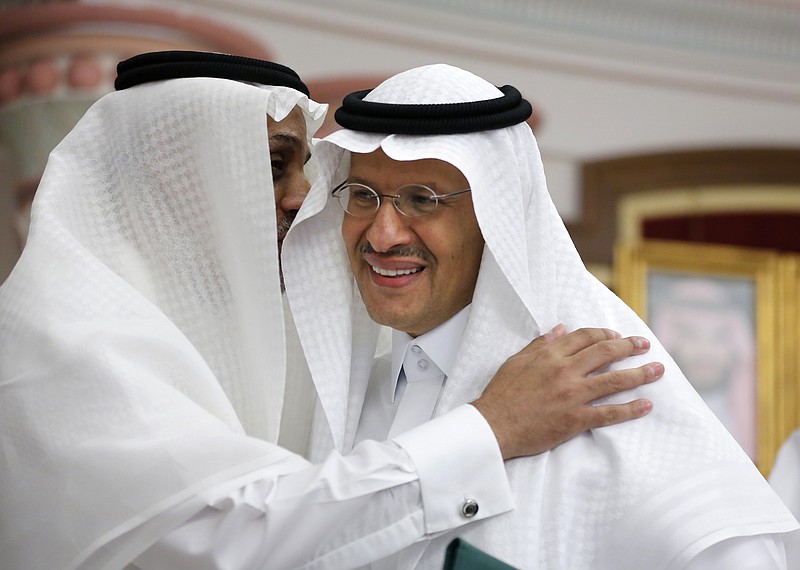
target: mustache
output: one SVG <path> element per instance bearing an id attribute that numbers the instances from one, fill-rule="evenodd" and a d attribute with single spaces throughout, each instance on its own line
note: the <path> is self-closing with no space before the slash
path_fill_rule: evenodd
<path id="1" fill-rule="evenodd" d="M 430 262 L 430 255 L 428 251 L 414 246 L 399 246 L 391 249 L 385 252 L 376 252 L 372 246 L 367 242 L 360 246 L 358 250 L 361 255 L 370 254 L 387 257 L 414 257 L 426 262 Z"/>
<path id="2" fill-rule="evenodd" d="M 295 217 L 294 215 L 288 215 L 283 217 L 278 218 L 277 223 L 277 235 L 279 240 L 283 239 L 288 231 L 292 225 L 294 221 Z"/>

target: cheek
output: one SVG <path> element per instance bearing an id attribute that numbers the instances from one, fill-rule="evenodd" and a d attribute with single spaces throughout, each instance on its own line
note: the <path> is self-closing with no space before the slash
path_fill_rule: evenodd
<path id="1" fill-rule="evenodd" d="M 483 249 L 483 241 L 474 241 L 465 247 L 461 262 L 463 265 L 463 271 L 462 275 L 466 285 L 468 282 L 470 291 L 474 291 L 474 287 L 477 281 L 478 274 L 480 269 Z"/>
<path id="2" fill-rule="evenodd" d="M 437 243 L 447 244 L 446 248 L 429 248 L 435 257 L 440 268 L 440 279 L 445 278 L 450 286 L 460 290 L 472 290 L 474 286 L 481 263 L 484 241 L 477 227 L 467 225 L 469 221 L 462 221 L 458 224 L 451 226 L 447 233 L 438 233 L 435 241 L 429 235 L 426 243 Z"/>
<path id="3" fill-rule="evenodd" d="M 284 188 L 284 184 L 281 182 L 273 182 L 274 192 L 274 197 L 276 206 L 278 206 L 283 198 L 285 193 Z"/>
<path id="4" fill-rule="evenodd" d="M 364 224 L 359 222 L 358 220 L 349 216 L 345 216 L 341 229 L 341 234 L 353 272 L 361 259 L 358 253 L 359 246 L 363 237 L 365 230 Z"/>
<path id="5" fill-rule="evenodd" d="M 345 216 L 341 228 L 341 235 L 348 251 L 351 250 L 357 241 L 357 228 L 353 227 L 355 225 L 348 216 Z"/>
<path id="6" fill-rule="evenodd" d="M 462 258 L 471 271 L 476 274 L 480 264 L 485 242 L 478 226 L 477 221 L 474 217 L 470 217 L 467 221 L 463 222 L 461 227 L 466 229 L 460 237 L 462 245 Z"/>
<path id="7" fill-rule="evenodd" d="M 459 263 L 461 267 L 460 275 L 462 282 L 460 286 L 465 288 L 465 292 L 471 297 L 473 295 L 475 286 L 480 269 L 484 244 L 484 240 L 478 230 L 469 232 L 465 235 L 460 236 L 462 241 Z"/>

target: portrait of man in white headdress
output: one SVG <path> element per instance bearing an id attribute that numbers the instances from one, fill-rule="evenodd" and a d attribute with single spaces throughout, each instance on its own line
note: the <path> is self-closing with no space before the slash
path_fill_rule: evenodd
<path id="1" fill-rule="evenodd" d="M 755 301 L 754 282 L 745 279 L 693 276 L 661 272 L 651 272 L 648 279 L 648 318 L 651 328 L 705 402 L 753 459 L 757 458 L 755 426 L 756 394 L 756 362 L 754 313 Z"/>

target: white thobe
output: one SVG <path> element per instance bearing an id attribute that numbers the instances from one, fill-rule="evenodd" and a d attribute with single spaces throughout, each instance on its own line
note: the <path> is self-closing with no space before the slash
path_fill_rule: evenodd
<path id="1" fill-rule="evenodd" d="M 424 335 L 414 338 L 400 331 L 393 331 L 391 374 L 386 376 L 386 367 L 376 365 L 371 376 L 355 441 L 380 438 L 380 435 L 397 432 L 399 426 L 408 429 L 427 421 L 431 416 L 461 341 L 470 310 L 468 306 L 448 321 Z M 739 537 L 719 542 L 700 552 L 683 570 L 697 570 L 722 569 L 729 570 L 787 570 L 784 541 L 775 535 L 759 535 L 750 537 Z M 397 567 L 403 557 L 393 555 L 372 565 L 375 570 L 386 570 Z M 406 406 L 409 388 L 413 389 L 415 411 Z M 403 373 L 407 369 L 407 376 L 415 378 L 404 386 Z M 442 370 L 443 376 L 437 376 L 432 370 Z M 427 384 L 428 388 L 416 389 L 417 385 Z M 420 544 L 411 548 L 421 553 Z M 408 559 L 420 556 L 412 552 Z M 516 508 L 526 508 L 523 504 Z"/>
<path id="2" fill-rule="evenodd" d="M 415 428 L 388 442 L 365 441 L 346 457 L 334 453 L 322 464 L 285 476 L 260 480 L 241 488 L 213 506 L 208 507 L 139 556 L 131 567 L 143 570 L 329 568 L 339 570 L 359 566 L 392 553 L 425 536 L 431 536 L 511 509 L 513 504 L 495 436 L 479 412 L 467 404 L 425 425 L 413 418 Z M 461 513 L 466 500 L 480 506 L 476 514 Z"/>

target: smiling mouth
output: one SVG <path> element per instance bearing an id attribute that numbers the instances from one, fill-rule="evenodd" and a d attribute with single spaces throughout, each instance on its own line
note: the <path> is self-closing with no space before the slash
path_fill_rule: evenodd
<path id="1" fill-rule="evenodd" d="M 384 277 L 397 277 L 404 276 L 417 273 L 423 270 L 425 267 L 420 267 L 409 269 L 386 269 L 382 268 L 372 265 L 371 268 L 374 272 Z"/>

